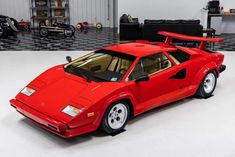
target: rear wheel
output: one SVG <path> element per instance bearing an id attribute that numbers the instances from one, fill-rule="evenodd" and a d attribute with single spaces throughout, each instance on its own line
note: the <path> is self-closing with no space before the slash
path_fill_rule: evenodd
<path id="1" fill-rule="evenodd" d="M 70 37 L 73 36 L 74 32 L 73 32 L 72 28 L 68 28 L 70 29 L 66 29 L 64 32 L 64 34 L 66 37 Z"/>
<path id="2" fill-rule="evenodd" d="M 41 28 L 39 32 L 40 34 L 40 36 L 45 37 L 49 36 L 48 35 L 48 30 L 45 28 Z"/>
<path id="3" fill-rule="evenodd" d="M 199 88 L 197 92 L 197 95 L 201 97 L 206 98 L 210 97 L 214 91 L 217 83 L 217 75 L 215 71 L 210 71 L 210 72 L 206 74 L 206 75 L 202 81 Z"/>
<path id="4" fill-rule="evenodd" d="M 2 26 L 0 26 L 0 36 L 1 38 L 4 34 L 4 30 Z"/>
<path id="5" fill-rule="evenodd" d="M 128 104 L 122 101 L 118 102 L 117 102 L 110 105 L 106 111 L 102 121 L 101 128 L 104 131 L 109 134 L 116 133 L 117 133 L 123 130 L 129 118 L 130 114 L 130 110 Z"/>

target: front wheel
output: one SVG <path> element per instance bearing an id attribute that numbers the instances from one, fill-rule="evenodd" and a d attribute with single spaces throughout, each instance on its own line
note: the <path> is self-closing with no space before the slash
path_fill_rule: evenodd
<path id="1" fill-rule="evenodd" d="M 130 114 L 130 110 L 128 104 L 122 101 L 118 102 L 117 102 L 110 105 L 106 111 L 104 116 L 102 120 L 101 127 L 102 130 L 109 134 L 117 133 L 123 130 L 129 118 Z"/>
<path id="2" fill-rule="evenodd" d="M 81 23 L 78 23 L 76 26 L 76 27 L 78 31 L 82 30 L 83 27 Z"/>
<path id="3" fill-rule="evenodd" d="M 210 71 L 210 72 L 206 74 L 206 75 L 202 81 L 196 95 L 197 95 L 203 98 L 207 98 L 210 97 L 215 89 L 217 82 L 217 75 L 215 71 Z"/>
<path id="4" fill-rule="evenodd" d="M 74 35 L 76 30 L 74 26 L 70 25 L 70 29 L 72 30 L 72 34 Z"/>
<path id="5" fill-rule="evenodd" d="M 102 30 L 102 24 L 101 23 L 97 23 L 96 25 L 96 29 L 100 30 L 101 28 Z"/>

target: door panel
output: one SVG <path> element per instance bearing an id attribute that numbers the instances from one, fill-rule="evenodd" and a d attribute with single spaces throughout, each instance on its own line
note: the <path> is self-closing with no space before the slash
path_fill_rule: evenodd
<path id="1" fill-rule="evenodd" d="M 170 96 L 166 98 L 166 97 L 163 96 L 169 93 L 177 90 L 182 89 L 187 86 L 187 82 L 183 79 L 171 79 L 170 77 L 174 75 L 179 71 L 180 71 L 180 68 L 176 67 L 172 67 L 172 68 L 166 70 L 154 75 L 155 76 L 151 76 L 149 81 L 143 82 L 139 82 L 137 83 L 133 81 L 128 82 L 128 85 L 131 91 L 135 96 L 138 102 L 138 104 L 136 107 L 137 112 L 143 112 L 152 108 L 155 107 L 163 105 L 164 103 L 168 101 L 166 99 L 171 99 L 171 97 Z"/>
<path id="2" fill-rule="evenodd" d="M 141 82 L 130 81 L 128 82 L 127 83 L 131 91 L 136 98 L 138 103 L 136 107 L 137 114 L 139 112 L 143 112 L 152 108 L 155 107 L 162 105 L 169 102 L 169 100 L 173 100 L 179 98 L 176 96 L 178 92 L 181 96 L 182 95 L 181 88 L 183 92 L 183 89 L 189 85 L 189 81 L 187 80 L 188 72 L 186 66 L 186 64 L 180 65 L 174 65 L 176 66 L 170 65 L 164 66 L 165 63 L 168 63 L 168 59 L 164 56 L 158 54 L 155 56 L 149 56 L 148 60 L 142 62 L 140 58 L 140 60 L 136 67 L 133 71 L 129 78 L 134 79 L 137 77 L 136 71 L 141 71 L 139 68 L 142 66 L 142 73 L 146 72 L 146 70 L 152 73 L 153 73 L 150 77 L 149 81 Z M 180 77 L 173 77 L 178 74 L 179 76 L 179 72 L 180 73 Z M 152 65 L 151 62 L 156 62 Z M 182 77 L 181 75 L 185 75 L 185 77 Z M 174 93 L 173 95 L 169 93 Z"/>

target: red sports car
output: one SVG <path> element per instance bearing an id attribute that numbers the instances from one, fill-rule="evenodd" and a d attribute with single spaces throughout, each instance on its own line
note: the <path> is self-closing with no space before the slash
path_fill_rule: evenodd
<path id="1" fill-rule="evenodd" d="M 224 55 L 220 53 L 209 51 L 205 49 L 207 42 L 223 42 L 223 39 L 215 38 L 207 38 L 193 37 L 167 32 L 160 32 L 158 33 L 167 37 L 164 43 L 157 42 L 137 41 L 133 43 L 129 43 L 110 46 L 96 51 L 72 61 L 71 57 L 67 57 L 68 63 L 56 66 L 41 74 L 25 87 L 14 99 L 10 100 L 10 104 L 20 113 L 42 127 L 62 137 L 67 138 L 90 132 L 100 128 L 107 133 L 118 133 L 124 128 L 129 118 L 140 114 L 156 107 L 160 106 L 194 95 L 206 98 L 211 96 L 216 86 L 217 80 L 221 72 L 225 70 L 226 66 L 221 64 L 224 59 Z M 199 48 L 191 48 L 173 45 L 171 41 L 174 37 L 181 40 L 200 41 Z"/>

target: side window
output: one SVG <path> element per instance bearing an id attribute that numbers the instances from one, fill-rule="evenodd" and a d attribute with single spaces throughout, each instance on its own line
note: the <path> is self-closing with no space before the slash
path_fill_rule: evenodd
<path id="1" fill-rule="evenodd" d="M 132 72 L 129 76 L 129 80 L 134 80 L 136 79 L 143 74 L 150 75 L 154 74 L 167 69 L 173 66 L 170 60 L 166 57 L 164 53 L 159 53 L 157 54 L 151 55 L 143 58 L 139 60 L 139 61 L 136 66 Z"/>
<path id="2" fill-rule="evenodd" d="M 171 60 L 175 60 L 174 61 L 177 65 L 184 62 L 188 61 L 190 59 L 190 55 L 187 53 L 183 51 L 178 49 L 176 52 L 168 52 L 169 56 L 173 59 Z"/>
<path id="3" fill-rule="evenodd" d="M 128 80 L 134 80 L 138 78 L 140 75 L 141 77 L 141 75 L 143 72 L 141 60 L 140 60 L 135 67 L 129 76 Z"/>

